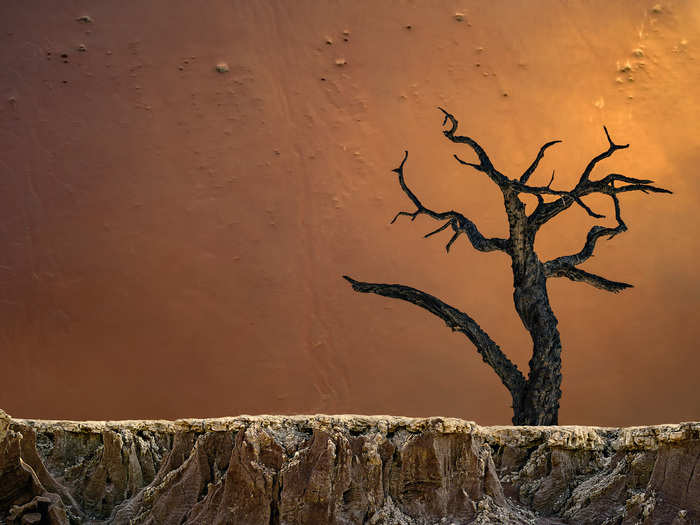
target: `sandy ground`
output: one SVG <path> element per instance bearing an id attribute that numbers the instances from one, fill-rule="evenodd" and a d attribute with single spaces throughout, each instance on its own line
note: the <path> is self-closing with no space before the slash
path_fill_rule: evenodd
<path id="1" fill-rule="evenodd" d="M 556 169 L 554 188 L 570 189 L 588 161 L 606 148 L 603 124 L 617 142 L 632 145 L 599 165 L 594 180 L 612 172 L 655 181 L 674 195 L 623 194 L 621 211 L 630 231 L 597 245 L 596 255 L 582 268 L 636 286 L 618 295 L 563 279 L 552 279 L 548 287 L 564 345 L 560 424 L 626 426 L 700 419 L 699 366 L 698 200 L 700 196 L 700 5 L 696 2 L 521 1 L 495 2 L 211 1 L 200 7 L 183 0 L 156 0 L 127 7 L 118 2 L 1 2 L 0 9 L 0 346 L 1 357 L 0 406 L 15 417 L 85 419 L 209 417 L 249 413 L 352 413 L 456 416 L 486 425 L 510 423 L 509 394 L 467 340 L 415 305 L 353 292 L 341 274 L 365 281 L 402 283 L 429 292 L 474 317 L 521 369 L 526 369 L 532 346 L 512 304 L 512 274 L 505 254 L 476 252 L 463 236 L 446 255 L 447 232 L 423 240 L 422 236 L 440 225 L 425 217 L 388 223 L 399 210 L 414 211 L 392 172 L 407 149 L 406 181 L 427 207 L 462 211 L 488 236 L 506 236 L 507 223 L 499 190 L 484 175 L 457 164 L 452 155 L 470 156 L 442 135 L 440 104 L 460 119 L 460 131 L 478 140 L 502 173 L 519 177 L 546 140 L 564 140 L 548 151 L 531 183 L 545 184 Z M 610 199 L 588 198 L 588 205 L 609 217 L 596 221 L 575 206 L 540 232 L 536 249 L 543 260 L 579 251 L 592 224 L 614 224 Z"/>

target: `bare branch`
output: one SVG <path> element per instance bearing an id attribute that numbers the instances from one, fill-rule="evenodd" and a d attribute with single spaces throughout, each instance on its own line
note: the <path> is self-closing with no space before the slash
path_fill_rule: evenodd
<path id="1" fill-rule="evenodd" d="M 545 263 L 551 269 L 555 269 L 564 266 L 575 266 L 584 262 L 590 258 L 593 254 L 596 243 L 601 236 L 609 235 L 608 239 L 614 238 L 614 236 L 627 230 L 626 225 L 620 221 L 618 227 L 614 228 L 609 228 L 596 225 L 589 232 L 583 248 L 575 254 L 559 257 Z"/>
<path id="2" fill-rule="evenodd" d="M 528 221 L 537 226 L 540 226 L 571 206 L 574 202 L 581 206 L 589 215 L 598 218 L 605 217 L 594 212 L 584 204 L 580 197 L 600 190 L 600 186 L 614 186 L 614 180 L 626 181 L 627 177 L 617 174 L 611 174 L 607 177 L 595 183 L 590 182 L 589 177 L 594 167 L 602 160 L 612 155 L 616 150 L 628 148 L 630 144 L 618 145 L 613 142 L 605 125 L 604 130 L 609 146 L 607 150 L 595 157 L 588 163 L 575 187 L 568 191 L 546 191 L 546 193 L 562 195 L 566 194 L 573 198 L 570 202 L 560 199 L 546 204 L 542 199 L 538 198 L 538 206 L 530 216 Z M 526 187 L 517 189 L 522 192 L 533 193 L 543 192 L 541 188 Z M 639 188 L 642 192 L 649 188 Z"/>
<path id="3" fill-rule="evenodd" d="M 536 208 L 528 218 L 528 222 L 535 227 L 538 228 L 563 211 L 569 208 L 576 200 L 572 198 L 566 199 L 563 197 L 549 203 L 545 203 L 540 194 L 535 194 L 538 199 L 538 205 Z"/>
<path id="4" fill-rule="evenodd" d="M 515 364 L 507 358 L 500 348 L 476 322 L 469 316 L 431 295 L 411 287 L 397 284 L 383 284 L 360 282 L 344 275 L 343 278 L 352 284 L 353 290 L 366 293 L 373 293 L 387 297 L 405 300 L 427 310 L 443 320 L 447 326 L 466 335 L 473 344 L 486 363 L 492 367 L 508 390 L 515 396 L 521 392 L 525 384 L 526 380 Z"/>
<path id="5" fill-rule="evenodd" d="M 638 184 L 645 184 L 652 183 L 652 180 L 646 180 L 629 177 L 619 174 L 615 173 L 611 173 L 599 181 L 596 181 L 600 184 L 614 186 L 614 181 L 619 181 Z"/>
<path id="6" fill-rule="evenodd" d="M 457 238 L 459 234 L 459 231 L 452 236 L 450 240 L 446 246 L 446 250 L 449 254 L 449 250 L 451 246 Z"/>
<path id="7" fill-rule="evenodd" d="M 498 238 L 486 238 L 479 231 L 475 224 L 463 215 L 452 210 L 446 212 L 438 213 L 425 207 L 413 192 L 409 189 L 404 180 L 403 167 L 406 161 L 408 152 L 406 151 L 400 166 L 392 171 L 398 174 L 400 186 L 416 206 L 416 212 L 401 211 L 395 216 L 391 222 L 392 225 L 398 217 L 403 215 L 408 216 L 413 220 L 420 214 L 425 214 L 437 220 L 447 220 L 448 222 L 436 230 L 425 235 L 425 239 L 441 231 L 451 225 L 455 233 L 449 242 L 446 246 L 446 250 L 449 254 L 449 249 L 460 233 L 465 233 L 469 239 L 473 247 L 480 251 L 486 252 L 498 250 L 507 252 L 508 248 L 508 244 L 506 239 Z"/>
<path id="8" fill-rule="evenodd" d="M 478 170 L 479 171 L 485 172 L 486 170 L 482 164 L 477 164 L 464 161 L 461 159 L 455 154 L 454 153 L 454 158 L 461 164 L 470 166 Z"/>
<path id="9" fill-rule="evenodd" d="M 463 136 L 456 136 L 455 133 L 457 129 L 458 123 L 454 116 L 439 106 L 439 110 L 443 112 L 445 117 L 442 125 L 446 125 L 449 119 L 451 123 L 451 129 L 443 131 L 444 135 L 453 142 L 469 145 L 474 151 L 479 159 L 480 163 L 478 164 L 469 163 L 461 160 L 455 154 L 455 157 L 459 162 L 473 167 L 485 173 L 500 187 L 506 187 L 510 180 L 495 169 L 490 159 L 482 147 L 476 141 L 469 137 Z"/>
<path id="10" fill-rule="evenodd" d="M 643 183 L 652 182 L 640 179 L 635 179 L 617 174 L 611 174 L 600 181 L 587 183 L 587 193 L 599 192 L 609 195 L 613 201 L 617 226 L 613 228 L 596 225 L 589 230 L 584 246 L 580 251 L 574 254 L 560 257 L 549 261 L 545 264 L 549 271 L 553 271 L 571 266 L 575 266 L 584 262 L 592 256 L 597 242 L 602 236 L 607 236 L 609 240 L 628 229 L 621 216 L 620 202 L 617 194 L 622 192 L 638 190 L 646 192 L 645 190 L 660 193 L 673 193 L 669 190 L 654 187 L 644 184 L 636 184 L 615 188 L 613 185 L 615 180 L 632 181 Z"/>
<path id="11" fill-rule="evenodd" d="M 451 225 L 451 222 L 446 222 L 446 223 L 437 229 L 425 235 L 424 238 L 430 237 L 431 236 L 445 229 Z"/>
<path id="12" fill-rule="evenodd" d="M 618 226 L 616 227 L 608 238 L 608 239 L 612 239 L 614 236 L 627 230 L 627 227 L 621 217 L 621 213 L 619 200 L 613 192 L 610 196 L 614 203 L 615 217 L 618 222 Z"/>
<path id="13" fill-rule="evenodd" d="M 604 126 L 605 134 L 609 144 L 608 149 L 591 160 L 586 167 L 581 176 L 577 186 L 585 183 L 589 178 L 591 172 L 597 163 L 610 156 L 616 151 L 620 149 L 624 149 L 629 147 L 629 144 L 622 145 L 618 145 L 613 142 L 606 127 Z"/>
<path id="14" fill-rule="evenodd" d="M 574 254 L 566 256 L 562 256 L 547 262 L 545 265 L 549 270 L 555 270 L 563 267 L 574 266 L 583 263 L 593 255 L 594 249 L 599 238 L 609 234 L 608 240 L 622 232 L 627 231 L 627 227 L 621 217 L 620 205 L 619 200 L 614 193 L 609 193 L 614 204 L 615 216 L 618 223 L 617 227 L 613 228 L 596 225 L 589 230 L 586 241 L 583 248 L 578 252 Z"/>
<path id="15" fill-rule="evenodd" d="M 620 204 L 613 188 L 609 188 L 609 194 L 614 203 L 615 215 L 618 224 L 615 228 L 596 226 L 592 227 L 587 236 L 586 242 L 580 251 L 571 255 L 559 257 L 543 264 L 546 277 L 559 277 L 563 276 L 575 281 L 582 281 L 602 289 L 616 293 L 624 289 L 633 286 L 626 283 L 615 282 L 574 267 L 584 262 L 592 256 L 597 242 L 600 237 L 608 235 L 608 240 L 628 229 L 621 216 Z"/>
<path id="16" fill-rule="evenodd" d="M 620 193 L 639 190 L 645 193 L 651 192 L 656 193 L 663 193 L 672 194 L 673 192 L 669 190 L 648 185 L 634 184 L 636 185 L 630 185 L 619 187 L 614 189 L 616 193 Z"/>
<path id="17" fill-rule="evenodd" d="M 520 178 L 520 183 L 526 183 L 529 178 L 536 169 L 540 161 L 544 155 L 545 150 L 555 144 L 563 142 L 560 140 L 555 140 L 547 143 L 542 146 L 539 151 L 537 156 L 533 162 L 523 174 Z"/>
<path id="18" fill-rule="evenodd" d="M 592 211 L 578 196 L 571 194 L 571 195 L 576 202 L 591 216 L 595 218 L 604 218 L 605 216 L 606 215 L 599 214 Z"/>
<path id="19" fill-rule="evenodd" d="M 583 184 L 579 183 L 575 188 L 569 191 L 561 190 L 552 190 L 547 187 L 535 187 L 523 185 L 515 187 L 522 193 L 529 193 L 537 195 L 545 194 L 558 195 L 563 197 L 547 204 L 538 196 L 538 206 L 529 217 L 530 222 L 539 227 L 561 212 L 565 210 L 575 202 L 583 208 L 591 217 L 602 218 L 606 216 L 593 212 L 580 198 L 594 193 L 600 193 L 610 195 L 632 191 L 673 194 L 670 190 L 649 185 L 652 180 L 638 179 L 617 174 L 610 174 L 598 181 L 587 181 Z M 635 183 L 623 186 L 615 187 L 615 181 Z"/>
<path id="20" fill-rule="evenodd" d="M 524 185 L 518 181 L 512 181 L 511 186 L 521 193 L 529 193 L 538 196 L 538 206 L 530 217 L 537 215 L 538 220 L 540 219 L 545 210 L 557 211 L 552 216 L 567 208 L 574 202 L 580 206 L 591 216 L 595 218 L 603 218 L 605 216 L 592 211 L 581 199 L 580 194 L 588 194 L 575 189 L 570 191 L 562 190 L 552 190 L 550 186 L 553 179 L 553 174 L 549 184 L 545 186 L 536 187 Z M 552 203 L 545 204 L 541 196 L 543 194 L 558 195 L 562 198 Z M 565 198 L 572 199 L 567 203 Z M 544 222 L 539 222 L 540 226 Z"/>
<path id="21" fill-rule="evenodd" d="M 551 185 L 554 179 L 555 171 L 554 169 L 552 172 L 552 174 L 550 180 L 546 187 L 549 188 L 551 188 Z"/>
<path id="22" fill-rule="evenodd" d="M 627 288 L 633 287 L 633 285 L 627 283 L 611 281 L 602 277 L 585 271 L 568 264 L 559 264 L 555 267 L 553 264 L 554 260 L 544 264 L 545 272 L 545 277 L 566 277 L 571 280 L 584 282 L 597 288 L 612 292 L 617 293 Z"/>

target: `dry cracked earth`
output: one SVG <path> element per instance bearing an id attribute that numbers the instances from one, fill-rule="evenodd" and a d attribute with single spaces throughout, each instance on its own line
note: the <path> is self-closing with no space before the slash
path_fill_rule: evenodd
<path id="1" fill-rule="evenodd" d="M 700 523 L 700 422 L 625 428 L 581 427 L 479 427 L 476 423 L 450 418 L 417 419 L 387 416 L 243 416 L 231 418 L 160 421 L 76 422 L 13 419 L 0 410 L 0 523 L 17 524 L 47 523 L 184 524 L 461 524 L 687 524 Z"/>

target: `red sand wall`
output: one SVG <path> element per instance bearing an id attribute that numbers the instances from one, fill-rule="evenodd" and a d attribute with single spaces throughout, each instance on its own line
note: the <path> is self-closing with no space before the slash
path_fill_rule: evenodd
<path id="1" fill-rule="evenodd" d="M 617 295 L 563 279 L 552 279 L 548 288 L 564 342 L 561 424 L 632 425 L 699 419 L 698 370 L 698 218 L 700 147 L 700 7 L 697 3 L 581 2 L 415 2 L 217 1 L 195 6 L 191 1 L 156 0 L 127 6 L 120 2 L 1 2 L 0 12 L 0 406 L 16 417 L 106 419 L 233 415 L 243 413 L 379 413 L 456 416 L 487 424 L 510 423 L 510 400 L 504 387 L 465 338 L 414 305 L 353 292 L 341 274 L 368 281 L 401 283 L 419 288 L 471 314 L 521 368 L 526 368 L 532 345 L 512 305 L 512 276 L 506 255 L 475 252 L 463 236 L 446 255 L 449 232 L 422 239 L 439 225 L 427 217 L 387 224 L 399 210 L 414 211 L 392 172 L 407 148 L 406 181 L 427 207 L 460 210 L 490 236 L 506 236 L 507 224 L 499 191 L 484 175 L 458 165 L 451 155 L 470 156 L 443 137 L 439 104 L 460 118 L 460 131 L 480 141 L 502 173 L 518 177 L 545 141 L 564 139 L 548 152 L 532 182 L 545 184 L 556 168 L 554 187 L 571 188 L 588 160 L 605 149 L 604 123 L 616 141 L 632 145 L 602 163 L 594 178 L 616 171 L 674 189 L 674 195 L 623 194 L 622 211 L 630 231 L 599 244 L 594 257 L 583 268 L 636 286 Z M 536 248 L 543 260 L 580 250 L 594 220 L 575 206 L 541 231 Z M 588 205 L 609 216 L 598 224 L 614 224 L 610 199 L 589 198 Z M 220 61 L 229 64 L 226 74 L 214 70 Z"/>

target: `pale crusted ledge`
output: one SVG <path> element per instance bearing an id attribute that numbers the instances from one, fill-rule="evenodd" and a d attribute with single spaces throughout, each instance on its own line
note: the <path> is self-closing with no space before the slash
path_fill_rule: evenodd
<path id="1" fill-rule="evenodd" d="M 402 416 L 342 414 L 338 415 L 315 414 L 311 415 L 243 415 L 232 417 L 208 418 L 186 418 L 174 420 L 136 420 L 86 421 L 27 419 L 14 418 L 13 421 L 41 430 L 59 428 L 67 432 L 88 433 L 100 433 L 106 430 L 150 431 L 167 433 L 188 432 L 240 431 L 255 423 L 265 428 L 280 429 L 290 427 L 301 427 L 309 429 L 330 430 L 335 427 L 359 432 L 395 432 L 400 429 L 413 433 L 429 431 L 444 433 L 476 433 L 492 444 L 505 445 L 531 446 L 544 442 L 551 446 L 573 449 L 599 450 L 607 444 L 614 449 L 656 450 L 660 444 L 700 438 L 700 422 L 688 422 L 630 427 L 566 426 L 481 426 L 472 421 L 446 417 L 417 418 Z"/>

